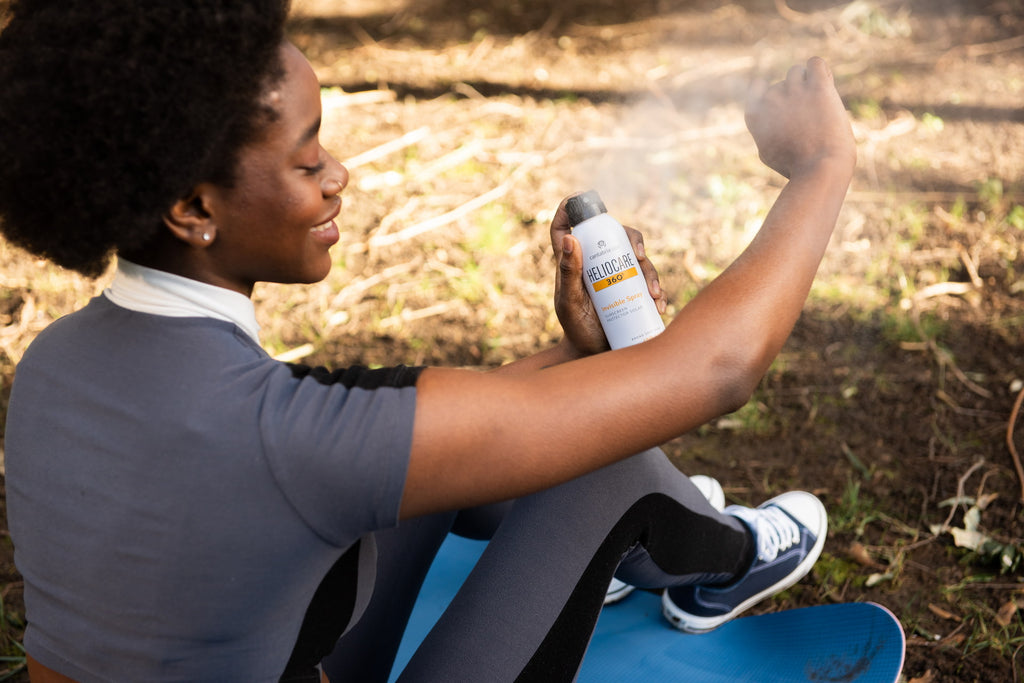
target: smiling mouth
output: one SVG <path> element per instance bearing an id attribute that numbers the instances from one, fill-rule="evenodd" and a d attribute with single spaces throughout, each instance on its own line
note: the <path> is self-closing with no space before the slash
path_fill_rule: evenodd
<path id="1" fill-rule="evenodd" d="M 311 228 L 311 232 L 324 232 L 328 230 L 332 227 L 333 219 L 319 225 L 315 226 Z"/>

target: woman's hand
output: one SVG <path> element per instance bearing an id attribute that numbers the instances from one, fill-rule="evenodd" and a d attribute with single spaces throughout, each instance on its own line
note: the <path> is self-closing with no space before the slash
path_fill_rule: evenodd
<path id="1" fill-rule="evenodd" d="M 579 355 L 590 355 L 608 350 L 609 346 L 595 309 L 585 288 L 580 243 L 572 236 L 565 205 L 568 197 L 561 202 L 552 221 L 550 233 L 552 246 L 558 265 L 556 276 L 554 302 L 556 314 L 568 341 Z M 650 293 L 660 313 L 664 314 L 667 306 L 667 300 L 660 286 L 657 270 L 646 256 L 642 232 L 629 227 L 624 227 L 645 278 Z"/>
<path id="2" fill-rule="evenodd" d="M 831 70 L 821 58 L 813 57 L 804 64 L 791 67 L 785 80 L 768 87 L 762 85 L 753 89 L 747 104 L 745 116 L 747 126 L 757 145 L 760 158 L 767 165 L 789 179 L 824 162 L 837 162 L 852 171 L 856 156 L 856 148 L 847 112 L 835 87 Z"/>

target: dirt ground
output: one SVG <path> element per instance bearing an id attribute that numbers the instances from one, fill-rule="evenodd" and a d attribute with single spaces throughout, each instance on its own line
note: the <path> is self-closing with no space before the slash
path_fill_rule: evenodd
<path id="1" fill-rule="evenodd" d="M 324 142 L 351 170 L 337 270 L 328 281 L 301 293 L 266 285 L 256 295 L 267 348 L 313 362 L 492 366 L 537 350 L 559 336 L 550 308 L 552 265 L 545 230 L 553 208 L 569 191 L 595 186 L 619 220 L 641 228 L 675 306 L 679 307 L 743 248 L 782 182 L 761 166 L 742 123 L 742 101 L 754 77 L 781 78 L 788 67 L 816 54 L 828 59 L 852 117 L 859 146 L 858 172 L 814 291 L 789 343 L 747 407 L 665 446 L 682 470 L 718 476 L 732 501 L 753 504 L 793 487 L 814 491 L 829 507 L 831 530 L 821 562 L 801 584 L 755 610 L 766 611 L 833 601 L 875 601 L 897 613 L 907 633 L 906 682 L 1024 681 L 1024 567 L 1023 474 L 1018 467 L 1015 405 L 1024 387 L 1023 301 L 1024 279 L 1024 4 L 1019 0 L 745 0 L 734 2 L 702 0 L 572 0 L 555 5 L 534 0 L 294 0 L 292 38 L 308 54 L 325 86 Z M 0 303 L 0 408 L 5 404 L 14 365 L 35 331 L 103 286 L 71 277 L 55 287 L 53 271 L 6 247 Z M 8 546 L 0 567 L 7 622 L 16 629 L 22 605 Z"/>

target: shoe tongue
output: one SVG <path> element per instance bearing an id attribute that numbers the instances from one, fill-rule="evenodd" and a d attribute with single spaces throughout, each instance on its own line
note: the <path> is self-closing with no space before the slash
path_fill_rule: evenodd
<path id="1" fill-rule="evenodd" d="M 759 513 L 754 521 L 754 532 L 757 538 L 758 552 L 758 558 L 769 562 L 775 559 L 780 551 L 784 550 L 799 542 L 800 535 L 798 526 L 792 519 L 777 507 L 769 507 L 755 511 Z"/>

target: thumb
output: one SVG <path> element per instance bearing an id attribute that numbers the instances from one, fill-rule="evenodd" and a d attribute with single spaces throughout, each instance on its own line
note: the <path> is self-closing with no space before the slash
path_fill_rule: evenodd
<path id="1" fill-rule="evenodd" d="M 578 240 L 571 235 L 562 235 L 560 248 L 558 252 L 558 275 L 556 279 L 556 300 L 562 304 L 577 305 L 587 297 L 583 284 L 582 273 L 582 251 Z"/>
<path id="2" fill-rule="evenodd" d="M 563 237 L 571 233 L 571 227 L 569 223 L 569 217 L 566 208 L 567 202 L 578 193 L 563 198 L 556 210 L 555 214 L 552 219 L 550 230 L 550 237 L 553 251 L 557 253 L 561 250 Z"/>
<path id="3" fill-rule="evenodd" d="M 570 235 L 566 235 L 561 238 L 558 254 L 558 266 L 555 287 L 555 312 L 566 336 L 577 350 L 585 355 L 601 352 L 608 349 L 608 344 L 583 280 L 583 267 L 582 250 L 578 240 Z"/>

